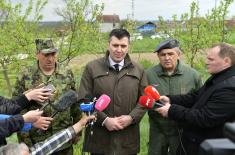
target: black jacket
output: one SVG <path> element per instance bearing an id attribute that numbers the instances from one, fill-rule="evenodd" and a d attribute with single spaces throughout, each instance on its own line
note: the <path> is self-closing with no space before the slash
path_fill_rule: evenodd
<path id="1" fill-rule="evenodd" d="M 181 123 L 183 127 L 183 133 L 182 137 L 188 141 L 194 143 L 198 150 L 201 142 L 206 139 L 213 138 L 219 138 L 223 137 L 223 127 L 225 123 L 229 121 L 233 121 L 235 117 L 235 64 L 233 66 L 217 74 L 211 76 L 205 83 L 196 93 L 184 95 L 176 96 L 169 96 L 172 104 L 168 112 L 168 117 Z M 190 151 L 187 153 L 191 153 Z"/>
<path id="2" fill-rule="evenodd" d="M 6 119 L 0 120 L 0 146 L 6 144 L 5 136 L 6 137 L 10 136 L 13 132 L 15 132 L 19 130 L 23 127 L 24 123 L 23 117 L 20 115 L 15 115 L 16 114 L 17 114 L 29 104 L 29 102 L 25 96 L 23 95 L 24 96 L 17 97 L 13 99 L 8 99 L 1 97 L 0 98 L 0 114 L 5 114 L 14 115 L 11 117 Z"/>

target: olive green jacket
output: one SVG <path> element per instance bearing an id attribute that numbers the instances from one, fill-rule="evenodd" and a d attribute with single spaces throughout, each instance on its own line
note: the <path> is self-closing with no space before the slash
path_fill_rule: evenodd
<path id="1" fill-rule="evenodd" d="M 175 71 L 172 75 L 168 75 L 163 69 L 161 65 L 159 64 L 147 70 L 147 75 L 148 81 L 150 85 L 155 85 L 161 96 L 162 95 L 178 95 L 196 91 L 198 89 L 202 86 L 202 81 L 198 72 L 194 69 L 184 64 L 180 61 L 179 60 Z M 158 126 L 160 130 L 164 133 L 168 135 L 176 135 L 177 133 L 176 123 L 173 121 L 166 118 L 161 117 L 158 113 L 151 110 L 149 112 L 149 116 Z"/>
<path id="2" fill-rule="evenodd" d="M 140 148 L 140 140 L 139 123 L 146 111 L 143 107 L 138 104 L 138 100 L 141 95 L 143 95 L 143 91 L 147 84 L 147 78 L 144 69 L 139 65 L 131 60 L 128 54 L 126 55 L 125 60 L 124 66 L 121 71 L 117 72 L 109 65 L 108 56 L 108 51 L 106 56 L 88 63 L 83 73 L 80 85 L 79 93 L 79 97 L 83 98 L 88 95 L 89 96 L 98 97 L 103 94 L 108 95 L 111 99 L 111 101 L 107 108 L 103 112 L 99 112 L 98 115 L 97 121 L 93 127 L 93 136 L 90 133 L 91 128 L 87 127 L 86 132 L 84 146 L 84 150 L 88 152 L 99 153 L 110 155 L 120 155 L 135 154 L 139 152 Z M 117 117 L 122 115 L 130 115 L 134 119 L 131 125 L 122 130 L 116 131 L 108 131 L 105 126 L 102 126 L 102 123 L 106 117 Z"/>

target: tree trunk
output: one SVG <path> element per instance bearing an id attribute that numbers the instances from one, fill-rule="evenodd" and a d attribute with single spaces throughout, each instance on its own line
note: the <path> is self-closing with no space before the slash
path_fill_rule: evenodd
<path id="1" fill-rule="evenodd" d="M 12 88 L 8 74 L 7 66 L 4 65 L 4 63 L 2 63 L 3 71 L 4 78 L 6 82 L 8 90 L 8 96 L 11 96 L 12 94 Z"/>

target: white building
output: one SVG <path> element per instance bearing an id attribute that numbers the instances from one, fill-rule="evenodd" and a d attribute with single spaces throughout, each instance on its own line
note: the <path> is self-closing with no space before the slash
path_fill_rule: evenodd
<path id="1" fill-rule="evenodd" d="M 115 28 L 120 28 L 120 19 L 118 15 L 104 15 L 96 17 L 99 19 L 97 20 L 101 20 L 100 31 L 103 32 L 109 32 Z"/>

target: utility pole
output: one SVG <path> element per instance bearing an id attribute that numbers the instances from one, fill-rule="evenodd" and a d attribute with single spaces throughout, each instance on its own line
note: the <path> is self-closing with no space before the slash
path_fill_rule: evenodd
<path id="1" fill-rule="evenodd" d="M 134 0 L 132 0 L 132 19 L 134 22 Z"/>
<path id="2" fill-rule="evenodd" d="M 215 10 L 217 7 L 217 0 L 215 0 Z"/>

